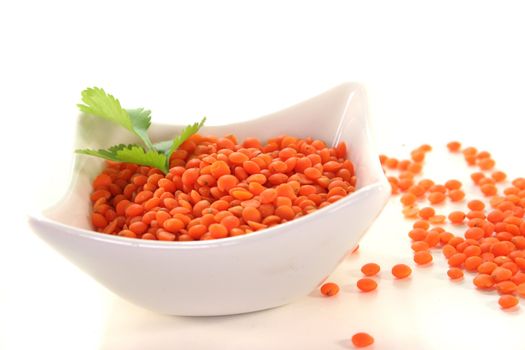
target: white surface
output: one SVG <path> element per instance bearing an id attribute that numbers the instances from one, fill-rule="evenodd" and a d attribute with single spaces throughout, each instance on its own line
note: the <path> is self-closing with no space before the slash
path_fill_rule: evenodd
<path id="1" fill-rule="evenodd" d="M 240 141 L 250 136 L 265 140 L 277 135 L 269 126 L 278 126 L 278 133 L 324 140 L 330 144 L 346 143 L 359 180 L 355 192 L 331 205 L 301 219 L 247 235 L 218 240 L 179 243 L 131 239 L 92 232 L 89 216 L 91 183 L 100 171 L 103 161 L 90 157 L 80 156 L 75 163 L 73 175 L 67 194 L 58 204 L 31 217 L 31 226 L 42 239 L 110 290 L 137 305 L 162 314 L 189 316 L 213 316 L 246 313 L 284 305 L 308 294 L 321 283 L 356 244 L 386 204 L 390 193 L 390 186 L 384 174 L 369 136 L 366 94 L 362 87 L 356 84 L 343 84 L 320 95 L 299 103 L 287 109 L 243 123 L 204 127 L 201 133 L 222 136 L 234 132 Z M 75 144 L 80 149 L 101 149 L 107 147 L 108 138 L 112 138 L 112 144 L 127 144 L 134 141 L 118 127 L 105 121 L 83 116 L 79 121 L 80 129 Z M 149 134 L 153 142 L 173 138 L 184 126 L 152 124 Z"/>
<path id="2" fill-rule="evenodd" d="M 266 1 L 256 6 L 243 2 L 192 3 L 191 7 L 154 2 L 62 1 L 0 2 L 0 93 L 2 104 L 2 201 L 12 204 L 1 212 L 3 242 L 0 246 L 0 349 L 54 348 L 65 349 L 217 348 L 240 349 L 345 349 L 353 332 L 367 330 L 376 337 L 375 349 L 493 349 L 521 349 L 525 339 L 523 301 L 520 311 L 508 314 L 496 309 L 496 296 L 472 291 L 469 280 L 454 286 L 444 278 L 445 266 L 439 259 L 431 268 L 416 269 L 410 282 L 400 285 L 384 277 L 376 294 L 358 294 L 353 287 L 360 264 L 375 259 L 385 268 L 396 262 L 411 260 L 406 223 L 400 220 L 397 204 L 389 206 L 363 240 L 359 256 L 348 259 L 330 278 L 348 287 L 335 299 L 308 297 L 283 308 L 236 317 L 204 318 L 165 317 L 139 309 L 112 295 L 30 233 L 24 216 L 30 203 L 40 207 L 59 198 L 66 179 L 80 90 L 89 85 L 100 85 L 119 96 L 124 103 L 152 108 L 155 121 L 192 121 L 206 113 L 211 125 L 237 121 L 268 113 L 346 81 L 363 81 L 368 89 L 379 150 L 401 156 L 424 141 L 436 147 L 456 138 L 492 152 L 501 168 L 513 176 L 525 175 L 525 164 L 514 156 L 519 155 L 525 115 L 525 54 L 522 43 L 525 26 L 520 1 L 483 2 L 445 1 L 428 5 L 420 1 L 286 3 Z M 454 169 L 445 153 L 435 152 L 429 159 L 429 175 L 440 181 L 464 173 L 464 168 Z"/>

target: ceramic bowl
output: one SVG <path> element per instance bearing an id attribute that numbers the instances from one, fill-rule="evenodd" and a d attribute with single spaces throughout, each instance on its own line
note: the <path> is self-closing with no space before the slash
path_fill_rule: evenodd
<path id="1" fill-rule="evenodd" d="M 264 140 L 280 134 L 287 134 L 303 137 L 309 136 L 323 140 L 333 145 L 345 140 L 349 150 L 349 157 L 356 167 L 357 190 L 350 195 L 322 209 L 293 221 L 247 235 L 223 239 L 191 242 L 173 242 L 151 241 L 101 234 L 90 230 L 90 201 L 91 181 L 102 168 L 104 162 L 94 157 L 76 156 L 71 183 L 64 198 L 54 206 L 30 217 L 31 226 L 38 236 L 104 286 L 128 301 L 159 313 L 177 315 L 221 315 L 243 313 L 280 306 L 310 293 L 333 271 L 348 251 L 354 247 L 385 205 L 389 196 L 390 188 L 372 144 L 367 118 L 367 104 L 365 90 L 359 84 L 347 83 L 281 111 L 245 122 L 220 126 L 205 126 L 200 133 L 222 136 L 233 132 L 240 140 L 251 135 Z M 117 143 L 135 142 L 124 130 L 98 118 L 80 116 L 76 148 L 104 148 Z M 152 125 L 150 130 L 153 142 L 169 139 L 182 128 L 174 125 Z"/>

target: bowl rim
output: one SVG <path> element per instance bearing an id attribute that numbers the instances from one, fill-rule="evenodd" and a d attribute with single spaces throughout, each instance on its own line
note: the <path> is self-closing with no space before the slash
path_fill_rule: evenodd
<path id="1" fill-rule="evenodd" d="M 316 220 L 321 215 L 328 215 L 344 206 L 359 200 L 376 191 L 385 192 L 389 191 L 386 175 L 382 172 L 378 172 L 379 178 L 374 182 L 357 189 L 352 193 L 329 205 L 319 209 L 309 214 L 287 222 L 260 230 L 237 236 L 218 239 L 191 241 L 169 241 L 147 240 L 104 234 L 91 230 L 68 225 L 49 218 L 43 213 L 68 199 L 75 182 L 75 174 L 72 172 L 69 184 L 62 198 L 44 210 L 29 213 L 28 218 L 30 223 L 57 227 L 63 230 L 67 230 L 83 238 L 126 246 L 166 249 L 189 249 L 210 248 L 236 245 L 248 240 L 270 239 L 278 235 L 280 230 L 286 230 L 292 225 L 306 224 L 312 220 Z M 320 94 L 274 112 L 244 121 L 226 124 L 210 125 L 210 127 L 240 125 L 262 119 L 274 114 L 286 111 L 301 103 L 326 93 L 340 89 L 347 89 L 348 93 L 346 105 L 350 101 L 356 90 L 364 91 L 363 86 L 357 83 L 345 82 L 325 91 Z M 369 119 L 367 112 L 364 117 L 364 131 L 367 135 L 368 142 L 372 142 L 369 133 Z M 152 123 L 151 127 L 179 126 L 175 124 Z M 75 168 L 77 164 L 79 155 L 75 155 L 71 168 Z M 377 153 L 372 143 L 373 154 Z M 380 169 L 379 160 L 377 158 L 377 165 Z"/>

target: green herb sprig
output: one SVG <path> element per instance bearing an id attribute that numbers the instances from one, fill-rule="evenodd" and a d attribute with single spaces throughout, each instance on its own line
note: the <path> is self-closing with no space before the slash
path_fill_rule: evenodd
<path id="1" fill-rule="evenodd" d="M 169 161 L 172 154 L 185 141 L 192 135 L 196 133 L 205 124 L 206 116 L 199 122 L 186 126 L 179 135 L 175 136 L 173 140 L 153 144 L 148 136 L 147 131 L 151 124 L 151 111 L 142 108 L 132 109 L 123 109 L 118 99 L 107 93 L 101 88 L 94 87 L 85 89 L 82 93 L 82 102 L 85 104 L 78 104 L 79 109 L 84 113 L 99 117 L 115 123 L 123 127 L 137 136 L 143 142 L 144 146 L 133 144 L 126 145 L 122 144 L 115 145 L 107 149 L 94 150 L 92 149 L 77 149 L 75 153 L 93 156 L 114 161 L 131 163 L 158 168 L 166 174 L 169 170 Z"/>

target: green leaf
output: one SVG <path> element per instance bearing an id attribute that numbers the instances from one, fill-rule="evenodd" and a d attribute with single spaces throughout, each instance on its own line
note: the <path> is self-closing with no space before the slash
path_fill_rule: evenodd
<path id="1" fill-rule="evenodd" d="M 142 147 L 135 145 L 128 145 L 127 147 L 116 151 L 117 158 L 124 162 L 133 163 L 157 168 L 161 170 L 165 173 L 169 172 L 166 166 L 166 155 L 155 150 L 151 150 L 145 151 Z"/>
<path id="2" fill-rule="evenodd" d="M 115 161 L 131 163 L 158 168 L 166 174 L 169 170 L 166 165 L 166 155 L 156 150 L 144 150 L 140 145 L 126 145 L 120 144 L 112 147 L 106 150 L 103 149 L 99 150 L 84 149 L 76 150 L 76 153 L 94 156 Z"/>
<path id="3" fill-rule="evenodd" d="M 180 135 L 176 136 L 173 140 L 161 142 L 153 145 L 147 134 L 147 131 L 151 124 L 151 111 L 142 108 L 132 109 L 123 109 L 118 99 L 107 93 L 103 89 L 96 87 L 85 89 L 82 93 L 82 102 L 85 104 L 78 104 L 79 109 L 84 112 L 100 117 L 120 125 L 136 135 L 144 142 L 146 149 L 138 145 L 117 145 L 105 150 L 101 149 L 97 150 L 85 149 L 76 150 L 76 153 L 98 157 L 114 161 L 125 162 L 154 167 L 159 169 L 165 173 L 169 172 L 169 160 L 174 151 L 185 141 L 192 135 L 196 133 L 205 124 L 206 116 L 200 122 L 186 126 L 182 131 Z"/>
<path id="4" fill-rule="evenodd" d="M 77 105 L 81 111 L 103 118 L 116 123 L 133 132 L 132 122 L 127 111 L 121 107 L 119 100 L 111 95 L 106 93 L 103 89 L 95 87 L 86 89 L 81 93 L 82 97 L 82 100 L 86 105 L 80 104 Z"/>
<path id="5" fill-rule="evenodd" d="M 95 87 L 85 89 L 82 93 L 82 100 L 85 104 L 78 104 L 79 109 L 84 112 L 100 117 L 118 124 L 135 134 L 142 140 L 148 149 L 152 149 L 153 146 L 147 134 L 147 131 L 151 124 L 151 112 L 142 108 L 125 110 L 121 105 L 118 99 L 111 95 L 106 93 L 103 89 Z"/>
<path id="6" fill-rule="evenodd" d="M 101 150 L 85 149 L 78 149 L 74 151 L 76 152 L 75 153 L 93 156 L 105 159 L 114 161 L 118 161 L 117 157 L 116 159 L 116 154 L 109 151 L 110 150 L 99 149 Z"/>
<path id="7" fill-rule="evenodd" d="M 206 117 L 202 117 L 204 118 L 199 122 L 194 123 L 187 126 L 182 130 L 180 134 L 175 137 L 172 142 L 171 145 L 167 151 L 164 150 L 167 160 L 166 158 L 167 163 L 166 166 L 169 170 L 169 162 L 170 158 L 174 151 L 178 149 L 179 146 L 191 136 L 199 131 L 199 130 L 204 124 L 206 120 Z"/>
<path id="8" fill-rule="evenodd" d="M 138 108 L 136 109 L 128 109 L 126 110 L 129 115 L 132 123 L 134 133 L 141 138 L 148 148 L 152 150 L 153 146 L 147 134 L 147 131 L 151 124 L 151 111 L 143 108 Z"/>
<path id="9" fill-rule="evenodd" d="M 160 152 L 167 153 L 170 149 L 172 145 L 173 141 L 171 140 L 166 140 L 168 141 L 163 141 L 153 144 L 154 149 L 155 149 Z"/>

